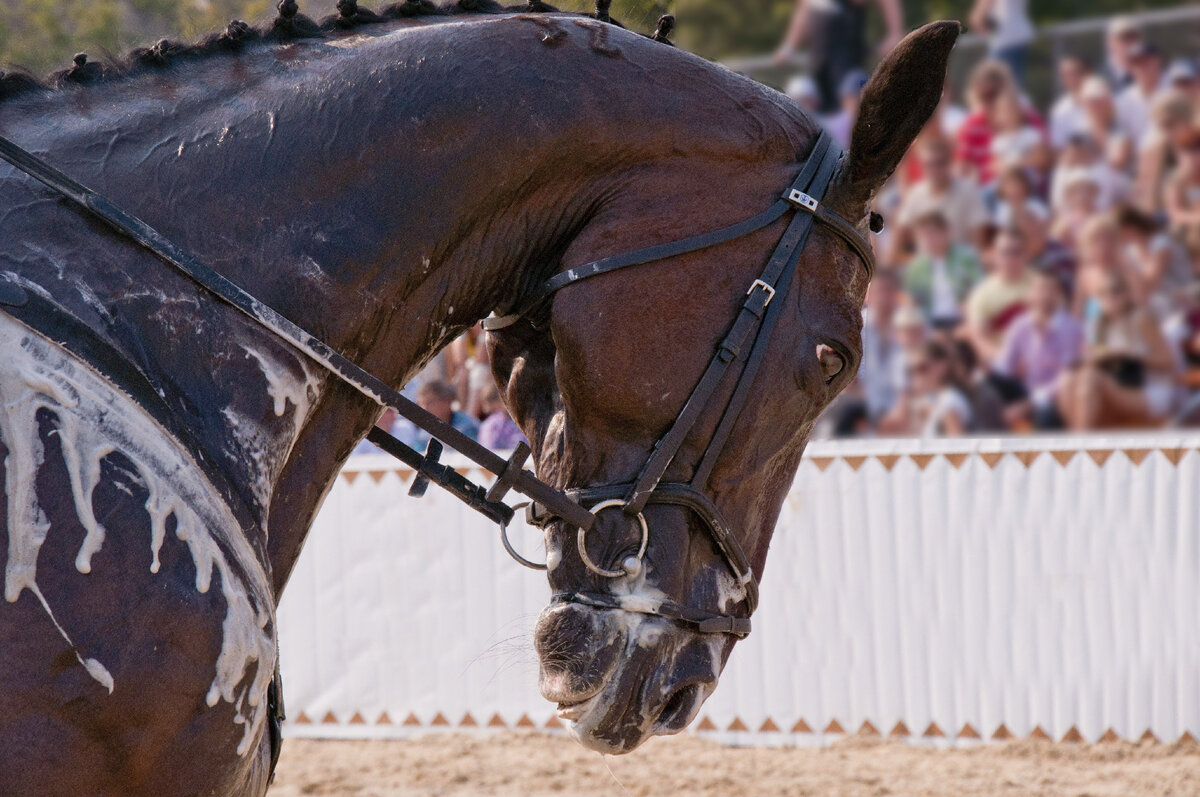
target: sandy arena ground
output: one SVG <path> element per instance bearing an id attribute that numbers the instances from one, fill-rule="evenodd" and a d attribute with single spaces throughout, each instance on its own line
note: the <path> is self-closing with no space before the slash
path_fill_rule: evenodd
<path id="1" fill-rule="evenodd" d="M 630 756 L 604 758 L 584 750 L 568 738 L 508 731 L 494 736 L 435 735 L 408 741 L 340 741 L 287 739 L 271 796 L 320 795 L 447 797 L 482 795 L 506 797 L 664 795 L 811 795 L 815 797 L 877 797 L 883 795 L 933 797 L 1024 796 L 1101 797 L 1200 796 L 1200 745 L 1119 744 L 1081 745 L 1028 741 L 939 750 L 889 741 L 851 737 L 825 748 L 755 749 L 725 747 L 688 735 L 652 740 Z"/>

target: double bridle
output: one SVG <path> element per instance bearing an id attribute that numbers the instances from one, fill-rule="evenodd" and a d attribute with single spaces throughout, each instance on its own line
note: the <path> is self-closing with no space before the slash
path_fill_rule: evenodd
<path id="1" fill-rule="evenodd" d="M 776 295 L 787 296 L 803 249 L 816 221 L 823 222 L 853 249 L 871 275 L 875 264 L 871 247 L 853 225 L 820 204 L 843 156 L 823 130 L 799 174 L 780 199 L 760 214 L 720 230 L 595 261 L 554 276 L 510 314 L 484 320 L 484 328 L 492 334 L 512 325 L 564 288 L 599 275 L 708 248 L 746 236 L 792 212 L 793 217 L 760 275 L 751 283 L 738 314 L 671 428 L 659 439 L 645 465 L 633 481 L 565 490 L 570 498 L 596 515 L 605 510 L 618 508 L 639 525 L 640 543 L 637 553 L 625 558 L 619 569 L 608 569 L 592 561 L 586 549 L 587 527 L 577 527 L 576 544 L 582 563 L 592 572 L 605 578 L 636 577 L 641 573 L 649 539 L 649 527 L 643 513 L 647 504 L 671 504 L 689 509 L 699 517 L 739 585 L 745 590 L 746 615 L 715 614 L 669 601 L 622 601 L 620 597 L 603 593 L 576 591 L 557 593 L 553 601 L 655 615 L 694 626 L 702 633 L 728 633 L 742 638 L 751 631 L 750 617 L 758 604 L 758 583 L 741 545 L 718 507 L 702 490 L 745 405 L 785 302 L 772 302 Z M 744 366 L 719 422 L 689 482 L 662 482 L 663 477 L 702 414 L 708 407 L 728 371 L 744 360 Z M 527 522 L 543 528 L 557 522 L 570 522 L 535 501 L 527 510 Z M 539 567 L 514 554 L 523 565 Z"/>
<path id="2" fill-rule="evenodd" d="M 820 204 L 843 155 L 823 131 L 792 185 L 770 208 L 744 221 L 716 231 L 592 262 L 554 276 L 510 314 L 485 320 L 484 328 L 493 333 L 513 324 L 565 287 L 595 276 L 712 247 L 751 234 L 792 213 L 792 219 L 759 277 L 750 286 L 740 311 L 676 421 L 656 445 L 640 474 L 630 482 L 557 491 L 523 468 L 531 450 L 522 443 L 507 461 L 426 411 L 208 266 L 141 220 L 0 135 L 0 156 L 113 228 L 308 356 L 311 360 L 382 407 L 391 408 L 434 437 L 423 455 L 376 427 L 366 438 L 415 469 L 410 495 L 421 496 L 432 481 L 500 525 L 502 543 L 515 560 L 527 566 L 545 569 L 519 556 L 507 540 L 506 529 L 516 509 L 502 502 L 510 489 L 529 497 L 528 520 L 541 527 L 561 521 L 576 528 L 578 552 L 587 569 L 605 578 L 636 577 L 642 570 L 650 533 L 643 511 L 647 503 L 670 504 L 690 509 L 699 516 L 738 583 L 745 588 L 746 616 L 710 613 L 670 601 L 622 600 L 607 594 L 579 591 L 554 595 L 556 601 L 656 615 L 693 626 L 706 633 L 748 634 L 759 588 L 743 550 L 716 504 L 701 491 L 747 400 L 784 302 L 772 302 L 777 293 L 786 296 L 803 248 L 816 221 L 824 223 L 855 251 L 871 274 L 874 262 L 871 247 L 851 224 Z M 662 483 L 663 476 L 729 370 L 744 361 L 740 377 L 690 482 Z M 620 569 L 608 569 L 592 561 L 586 550 L 586 536 L 601 511 L 619 508 L 639 525 L 641 540 L 638 552 L 624 560 Z M 498 477 L 488 489 L 475 484 L 440 461 L 441 440 Z M 20 306 L 28 301 L 27 292 L 6 278 L 0 281 L 0 305 Z"/>

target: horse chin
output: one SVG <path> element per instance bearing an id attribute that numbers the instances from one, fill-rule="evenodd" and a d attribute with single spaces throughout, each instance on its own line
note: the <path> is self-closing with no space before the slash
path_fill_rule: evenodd
<path id="1" fill-rule="evenodd" d="M 598 609 L 569 604 L 551 607 L 541 615 L 535 635 L 541 664 L 540 687 L 544 698 L 559 704 L 558 714 L 583 746 L 604 754 L 625 754 L 635 749 L 652 736 L 678 733 L 688 726 L 717 684 L 723 658 L 724 639 L 692 632 L 659 617 L 620 610 Z"/>

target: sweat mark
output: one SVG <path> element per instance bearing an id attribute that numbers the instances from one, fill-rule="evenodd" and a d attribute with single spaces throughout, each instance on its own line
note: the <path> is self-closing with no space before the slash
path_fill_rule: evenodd
<path id="1" fill-rule="evenodd" d="M 549 19 L 539 16 L 527 16 L 521 18 L 531 23 L 541 30 L 540 37 L 541 43 L 552 48 L 560 46 L 566 42 L 568 35 L 557 20 Z"/>
<path id="2" fill-rule="evenodd" d="M 609 38 L 610 25 L 587 20 L 572 20 L 575 24 L 589 31 L 590 37 L 589 44 L 592 50 L 599 54 L 611 57 L 618 57 L 622 55 L 622 51 L 617 47 L 611 44 Z"/>

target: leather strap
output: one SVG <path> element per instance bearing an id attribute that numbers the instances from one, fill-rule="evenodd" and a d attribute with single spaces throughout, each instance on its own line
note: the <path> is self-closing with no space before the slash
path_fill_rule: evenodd
<path id="1" fill-rule="evenodd" d="M 640 600 L 637 609 L 631 609 L 621 603 L 621 597 L 603 593 L 585 592 L 558 593 L 551 598 L 553 603 L 574 603 L 594 608 L 630 611 L 657 616 L 695 626 L 700 633 L 729 633 L 743 638 L 752 631 L 752 620 L 748 617 L 738 617 L 731 615 L 711 614 L 667 600 L 650 602 L 644 606 Z"/>

